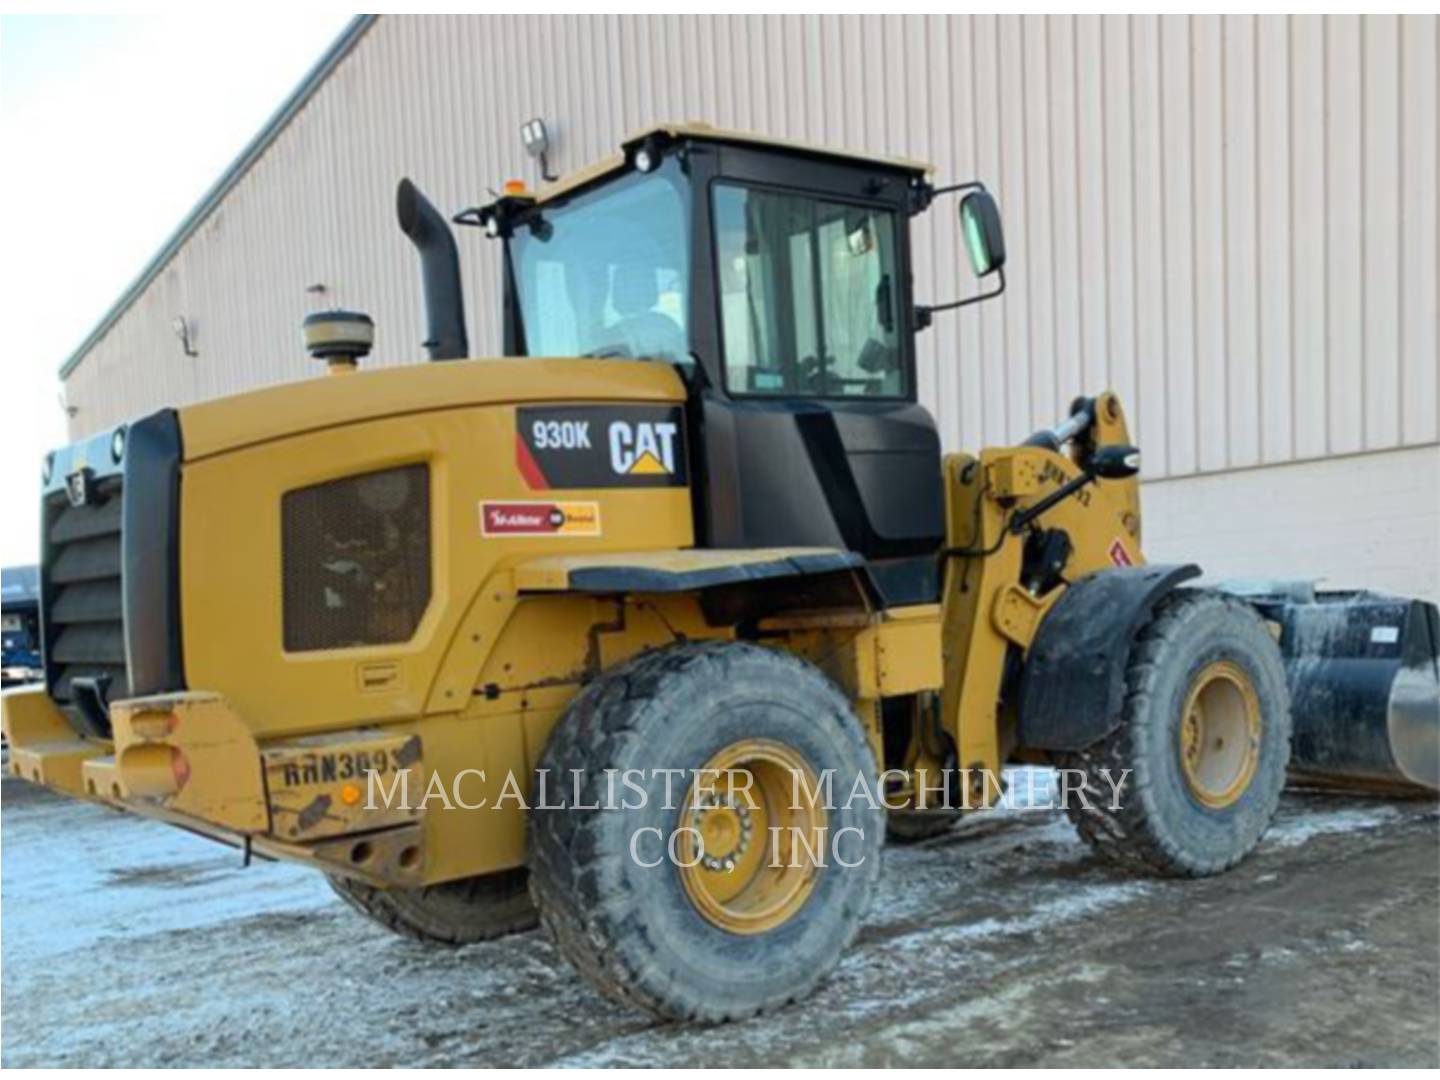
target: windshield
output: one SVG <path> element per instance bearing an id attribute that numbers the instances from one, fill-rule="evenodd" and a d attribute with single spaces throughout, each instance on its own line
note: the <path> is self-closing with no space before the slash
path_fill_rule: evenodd
<path id="1" fill-rule="evenodd" d="M 508 244 L 527 354 L 534 356 L 594 356 L 683 360 L 688 352 L 689 244 L 687 226 L 688 185 L 673 157 L 651 174 L 635 173 L 563 204 L 544 206 L 537 221 L 517 227 Z"/>

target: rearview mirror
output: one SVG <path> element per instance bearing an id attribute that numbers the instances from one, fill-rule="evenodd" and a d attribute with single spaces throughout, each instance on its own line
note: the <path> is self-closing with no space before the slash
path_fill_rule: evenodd
<path id="1" fill-rule="evenodd" d="M 972 268 L 977 277 L 984 277 L 1002 268 L 1005 262 L 1006 254 L 999 210 L 994 198 L 985 189 L 978 189 L 967 195 L 960 204 L 959 214 L 967 251 Z"/>

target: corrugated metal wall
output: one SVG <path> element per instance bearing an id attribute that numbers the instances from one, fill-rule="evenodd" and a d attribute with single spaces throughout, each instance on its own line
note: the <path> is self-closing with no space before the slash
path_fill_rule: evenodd
<path id="1" fill-rule="evenodd" d="M 1010 288 L 1002 301 L 939 319 L 922 344 L 922 388 L 951 446 L 1011 442 L 1062 414 L 1072 395 L 1113 385 L 1129 404 L 1152 478 L 1435 442 L 1440 352 L 1438 17 L 1427 15 L 1346 17 L 382 17 L 197 233 L 67 381 L 76 434 L 152 408 L 316 373 L 300 347 L 299 322 L 309 309 L 350 305 L 372 313 L 380 327 L 376 363 L 417 358 L 422 325 L 415 258 L 393 222 L 393 185 L 408 173 L 445 208 L 483 202 L 504 177 L 534 175 L 517 136 L 520 121 L 538 113 L 552 125 L 562 172 L 612 152 L 623 134 L 656 119 L 706 119 L 714 124 L 929 159 L 942 179 L 985 178 L 1000 196 L 1011 249 Z M 944 203 L 918 224 L 917 297 L 942 301 L 966 283 L 950 206 Z M 475 352 L 497 350 L 497 248 L 474 233 L 461 237 Z M 198 358 L 185 358 L 170 325 L 177 314 L 193 320 Z"/>

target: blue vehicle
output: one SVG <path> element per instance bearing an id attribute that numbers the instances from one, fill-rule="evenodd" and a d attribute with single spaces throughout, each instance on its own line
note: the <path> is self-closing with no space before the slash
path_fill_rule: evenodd
<path id="1" fill-rule="evenodd" d="M 0 572 L 0 627 L 3 631 L 3 658 L 0 662 L 0 679 L 5 687 L 38 681 L 43 671 L 40 646 L 39 609 L 39 580 L 37 566 L 4 567 Z"/>

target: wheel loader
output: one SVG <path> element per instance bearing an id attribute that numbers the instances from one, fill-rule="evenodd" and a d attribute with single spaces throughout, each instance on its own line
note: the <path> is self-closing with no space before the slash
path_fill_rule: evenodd
<path id="1" fill-rule="evenodd" d="M 1102 387 L 1019 445 L 943 455 L 934 420 L 917 399 L 916 339 L 938 315 L 1002 293 L 1006 255 L 997 203 L 979 182 L 937 187 L 925 165 L 674 123 L 639 132 L 610 160 L 532 191 L 520 182 L 452 220 L 500 246 L 504 357 L 470 360 L 455 230 L 411 182 L 399 185 L 398 222 L 420 255 L 430 363 L 361 370 L 375 330 L 362 312 L 316 312 L 303 332 L 323 376 L 148 415 L 53 452 L 44 460 L 41 580 L 45 683 L 3 697 L 13 773 L 66 794 L 170 822 L 264 857 L 311 863 L 351 905 L 400 934 L 457 946 L 544 924 L 562 955 L 602 991 L 660 1017 L 711 1023 L 744 1017 L 807 995 L 852 942 L 882 871 L 881 843 L 931 837 L 1003 798 L 1007 762 L 1057 766 L 1069 780 L 1066 812 L 1101 857 L 1143 873 L 1190 877 L 1223 872 L 1256 847 L 1290 775 L 1311 782 L 1428 792 L 1437 786 L 1437 611 L 1429 602 L 1277 583 L 1244 589 L 1200 587 L 1197 565 L 1151 565 L 1143 554 L 1137 451 L 1119 398 Z M 922 303 L 912 273 L 911 221 L 939 204 L 952 206 L 977 283 L 958 301 Z"/>

